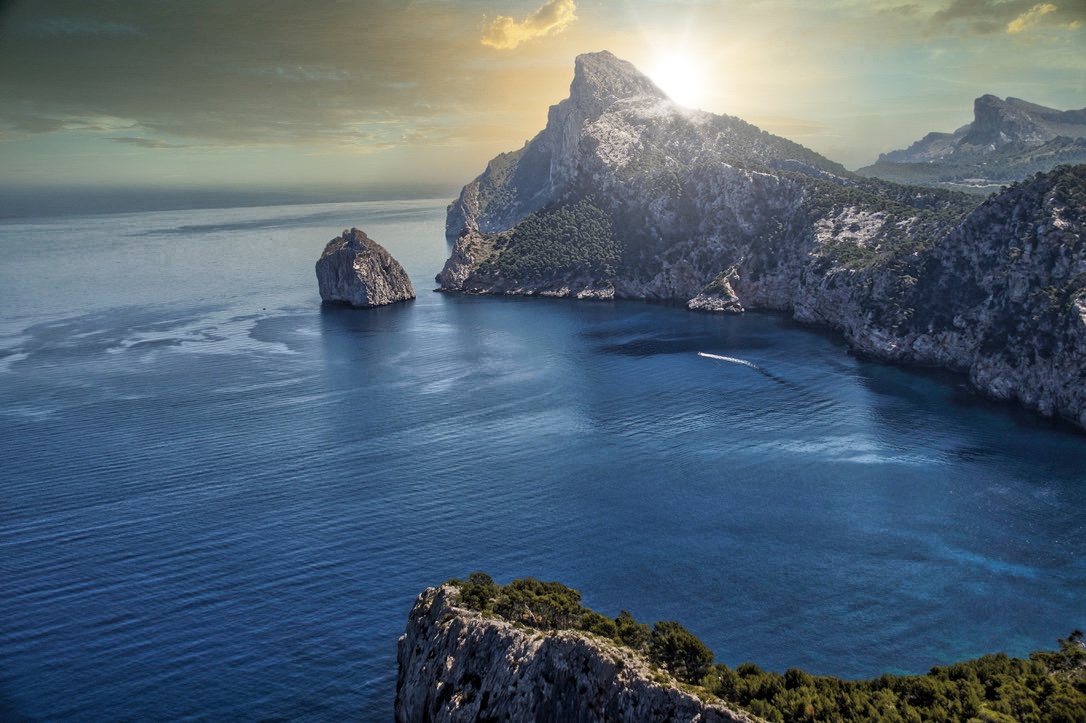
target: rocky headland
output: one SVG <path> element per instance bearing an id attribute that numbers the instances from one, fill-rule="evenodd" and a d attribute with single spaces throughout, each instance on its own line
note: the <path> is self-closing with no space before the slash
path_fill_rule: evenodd
<path id="1" fill-rule="evenodd" d="M 905 149 L 882 154 L 876 163 L 858 170 L 857 174 L 878 177 L 898 182 L 955 188 L 984 194 L 1033 174 L 1050 170 L 1058 165 L 1086 164 L 1086 109 L 1062 111 L 1014 98 L 1001 99 L 992 95 L 984 95 L 974 100 L 974 120 L 951 133 L 931 132 Z"/>
<path id="2" fill-rule="evenodd" d="M 327 244 L 315 267 L 321 299 L 325 302 L 348 304 L 355 307 L 372 307 L 390 304 L 415 298 L 414 288 L 405 270 L 385 249 L 357 228 L 351 228 Z"/>
<path id="3" fill-rule="evenodd" d="M 582 630 L 537 630 L 464 606 L 459 588 L 448 584 L 422 592 L 412 609 L 407 630 L 398 645 L 398 677 L 394 719 L 401 722 L 550 721 L 585 723 L 608 721 L 647 721 L 750 722 L 755 718 L 719 703 L 710 704 L 679 688 L 672 676 L 651 670 L 649 662 L 634 651 Z"/>
<path id="4" fill-rule="evenodd" d="M 484 573 L 472 573 L 467 580 L 453 580 L 425 591 L 414 602 L 403 637 L 399 638 L 395 720 L 401 722 L 569 721 L 586 723 L 600 721 L 825 721 L 852 722 L 924 720 L 1019 720 L 1080 721 L 1086 713 L 1086 643 L 1080 630 L 1059 641 L 1059 650 L 1031 652 L 1029 659 L 1012 658 L 1002 653 L 931 669 L 926 675 L 883 675 L 867 680 L 847 680 L 790 669 L 780 674 L 746 662 L 734 668 L 715 661 L 712 651 L 678 622 L 639 623 L 625 610 L 613 619 L 582 606 L 580 593 L 559 583 L 525 578 L 500 586 Z"/>
<path id="5" fill-rule="evenodd" d="M 942 367 L 966 373 L 980 392 L 1086 425 L 1086 166 L 1063 167 L 1030 177 L 983 202 L 966 194 L 861 177 L 797 144 L 765 132 L 739 119 L 679 107 L 629 63 L 602 51 L 577 57 L 570 97 L 550 109 L 546 128 L 520 150 L 497 156 L 448 209 L 446 233 L 455 246 L 437 279 L 444 291 L 608 299 L 623 298 L 677 302 L 701 311 L 784 310 L 799 320 L 837 328 L 856 351 L 878 360 Z"/>

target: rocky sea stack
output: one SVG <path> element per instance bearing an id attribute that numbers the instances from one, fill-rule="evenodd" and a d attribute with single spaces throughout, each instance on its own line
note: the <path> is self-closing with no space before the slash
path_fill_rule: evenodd
<path id="1" fill-rule="evenodd" d="M 569 98 L 551 108 L 546 128 L 520 150 L 497 156 L 448 209 L 446 233 L 456 244 L 437 281 L 446 292 L 675 301 L 696 310 L 739 313 L 750 308 L 789 311 L 796 319 L 838 329 L 854 349 L 874 359 L 947 368 L 965 373 L 980 392 L 1086 425 L 1086 166 L 1064 166 L 1026 178 L 986 201 L 959 192 L 898 184 L 857 175 L 801 145 L 765 132 L 737 118 L 687 109 L 674 103 L 630 64 L 604 52 L 578 56 Z"/>
<path id="2" fill-rule="evenodd" d="M 357 228 L 352 228 L 328 243 L 316 265 L 320 296 L 324 302 L 340 303 L 363 308 L 390 304 L 415 298 L 414 288 L 405 270 L 385 249 Z"/>

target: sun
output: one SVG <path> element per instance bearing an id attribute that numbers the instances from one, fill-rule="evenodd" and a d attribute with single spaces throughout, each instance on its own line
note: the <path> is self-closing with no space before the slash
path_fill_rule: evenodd
<path id="1" fill-rule="evenodd" d="M 659 54 L 649 67 L 647 75 L 676 102 L 681 105 L 693 108 L 703 108 L 708 99 L 707 81 L 702 63 L 697 59 L 683 52 L 673 52 L 664 54 Z"/>

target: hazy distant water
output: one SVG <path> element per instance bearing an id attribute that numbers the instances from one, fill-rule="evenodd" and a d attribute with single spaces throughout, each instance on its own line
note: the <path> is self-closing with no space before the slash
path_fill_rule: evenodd
<path id="1" fill-rule="evenodd" d="M 429 292 L 445 255 L 442 201 L 159 212 L 0 223 L 0 717 L 138 720 L 177 718 L 389 719 L 394 691 L 395 645 L 414 597 L 426 586 L 482 569 L 504 582 L 519 575 L 561 580 L 584 591 L 587 604 L 612 616 L 625 607 L 641 620 L 678 619 L 706 641 L 722 661 L 850 676 L 909 671 L 998 650 L 1024 655 L 1086 624 L 1086 437 L 971 399 L 959 383 L 854 360 L 834 335 L 799 328 L 778 315 L 709 316 L 653 305 L 442 296 Z M 421 296 L 411 304 L 367 311 L 320 307 L 312 265 L 326 242 L 351 224 L 363 227 L 406 265 Z"/>

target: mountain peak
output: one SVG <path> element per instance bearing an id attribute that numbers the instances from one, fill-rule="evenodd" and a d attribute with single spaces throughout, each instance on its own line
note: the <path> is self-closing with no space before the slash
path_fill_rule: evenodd
<path id="1" fill-rule="evenodd" d="M 996 186 L 1065 164 L 1078 164 L 1086 160 L 1086 108 L 1075 110 L 1059 110 L 1013 97 L 1002 98 L 986 93 L 973 101 L 973 121 L 951 133 L 929 133 L 905 149 L 881 154 L 876 164 L 857 170 L 860 175 L 880 177 L 897 182 L 960 188 L 986 193 Z"/>
<path id="2" fill-rule="evenodd" d="M 570 88 L 570 98 L 577 104 L 582 106 L 594 106 L 601 111 L 616 101 L 629 98 L 642 97 L 667 100 L 668 96 L 650 79 L 629 62 L 621 59 L 608 51 L 603 51 L 582 54 L 576 57 L 574 78 Z"/>
<path id="3" fill-rule="evenodd" d="M 1003 100 L 991 94 L 978 97 L 974 103 L 974 120 L 960 143 L 969 145 L 997 147 L 1014 142 L 1038 145 L 1061 135 L 1073 138 L 1086 136 L 1083 111 L 1061 111 L 1012 97 Z"/>

